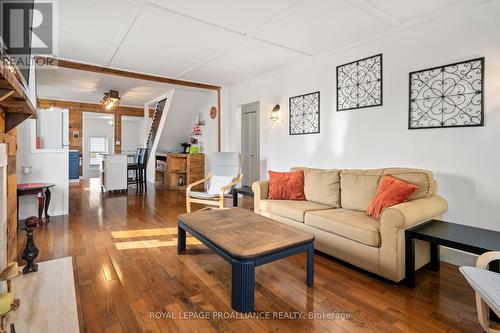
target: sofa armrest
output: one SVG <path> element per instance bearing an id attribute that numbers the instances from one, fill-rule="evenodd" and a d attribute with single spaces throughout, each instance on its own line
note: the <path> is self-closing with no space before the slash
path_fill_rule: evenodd
<path id="1" fill-rule="evenodd" d="M 252 184 L 252 189 L 254 193 L 254 212 L 258 214 L 260 214 L 260 200 L 265 199 L 267 199 L 268 195 L 269 187 L 269 181 L 265 180 L 260 180 L 262 181 L 257 181 Z"/>
<path id="2" fill-rule="evenodd" d="M 448 205 L 446 200 L 436 195 L 432 195 L 431 197 L 414 200 L 396 205 L 385 209 L 381 217 L 380 224 L 380 231 L 381 243 L 379 261 L 379 265 L 380 275 L 397 282 L 402 280 L 405 276 L 405 258 L 404 235 L 407 228 L 434 218 L 440 218 L 443 213 L 447 211 Z M 429 244 L 417 241 L 415 260 L 417 269 L 429 261 Z"/>
<path id="3" fill-rule="evenodd" d="M 437 217 L 446 212 L 448 208 L 448 202 L 440 196 L 434 195 L 432 197 L 419 199 L 399 204 L 385 209 L 381 217 L 381 229 L 390 228 L 401 229 L 405 229 L 411 226 L 428 220 Z"/>

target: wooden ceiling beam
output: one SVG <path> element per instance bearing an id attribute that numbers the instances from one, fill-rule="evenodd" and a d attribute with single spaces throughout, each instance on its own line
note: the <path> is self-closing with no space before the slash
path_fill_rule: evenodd
<path id="1" fill-rule="evenodd" d="M 217 91 L 221 89 L 220 86 L 181 80 L 164 77 L 128 71 L 81 63 L 59 59 L 43 57 L 37 57 L 37 63 L 41 63 L 58 67 L 73 69 L 97 73 L 124 77 L 154 82 L 176 85 L 189 87 Z"/>
<path id="2" fill-rule="evenodd" d="M 44 99 L 39 99 L 38 104 L 40 108 L 45 108 L 56 107 L 85 112 L 91 112 L 107 114 L 118 114 L 126 116 L 131 116 L 144 117 L 144 110 L 145 109 L 141 108 L 122 106 L 115 107 L 114 109 L 110 110 L 105 109 L 101 104 L 90 103 L 69 101 L 62 100 Z M 151 117 L 155 110 L 150 110 L 150 117 Z"/>

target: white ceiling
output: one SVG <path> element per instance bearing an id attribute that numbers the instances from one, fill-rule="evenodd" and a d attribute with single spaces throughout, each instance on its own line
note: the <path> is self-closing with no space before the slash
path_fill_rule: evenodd
<path id="1" fill-rule="evenodd" d="M 121 105 L 126 106 L 143 107 L 145 103 L 148 103 L 161 96 L 169 92 L 172 88 L 181 89 L 190 89 L 183 87 L 160 83 L 134 79 L 125 78 L 117 76 L 63 68 L 45 69 L 37 71 L 37 93 L 39 98 L 92 103 L 97 103 L 101 100 L 105 93 L 111 89 L 116 90 L 120 93 L 121 101 Z"/>
<path id="2" fill-rule="evenodd" d="M 488 0 L 245 0 L 58 0 L 57 31 L 58 48 L 57 56 L 64 59 L 180 79 L 223 85 L 230 85 L 270 73 L 309 59 L 319 57 L 391 31 L 397 31 L 403 27 L 421 23 Z M 69 80 L 64 70 L 40 75 L 40 96 L 49 91 L 42 86 L 60 85 Z M 72 77 L 81 85 L 91 84 L 91 78 L 81 72 Z M 105 87 L 109 80 L 104 80 L 99 88 L 104 91 L 114 87 Z M 140 101 L 130 97 L 130 104 Z M 141 89 L 149 85 L 141 83 Z"/>

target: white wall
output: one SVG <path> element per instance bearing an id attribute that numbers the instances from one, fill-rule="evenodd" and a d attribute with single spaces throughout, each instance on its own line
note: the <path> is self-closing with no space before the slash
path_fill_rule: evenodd
<path id="1" fill-rule="evenodd" d="M 187 142 L 191 135 L 194 125 L 198 119 L 198 114 L 201 112 L 206 123 L 202 128 L 202 136 L 196 137 L 203 142 L 204 152 L 208 154 L 217 150 L 217 119 L 210 119 L 209 112 L 212 106 L 217 105 L 216 92 L 212 91 L 181 89 L 175 89 L 172 99 L 163 130 L 160 134 L 157 151 L 175 151 L 181 148 L 180 143 Z"/>
<path id="2" fill-rule="evenodd" d="M 30 119 L 25 121 L 17 127 L 17 142 L 18 146 L 17 157 L 17 181 L 21 183 L 23 176 L 21 171 L 21 167 L 32 166 L 32 174 L 29 181 L 33 182 L 54 183 L 56 186 L 50 189 L 52 195 L 49 208 L 49 214 L 53 216 L 68 214 L 69 189 L 69 167 L 68 152 L 67 148 L 61 149 L 35 149 L 36 121 Z M 38 201 L 36 196 L 20 196 L 19 209 L 20 220 L 31 216 L 38 216 Z M 61 130 L 55 126 L 53 130 Z"/>
<path id="3" fill-rule="evenodd" d="M 500 224 L 497 217 L 500 206 L 500 152 L 498 148 L 500 141 L 500 70 L 500 1 L 491 1 L 483 5 L 361 45 L 331 55 L 270 76 L 229 88 L 228 110 L 224 116 L 223 150 L 240 150 L 240 105 L 260 100 L 261 175 L 266 175 L 268 170 L 286 170 L 293 166 L 301 165 L 330 168 L 374 168 L 392 166 L 416 167 L 432 170 L 439 184 L 439 193 L 449 201 L 449 211 L 443 216 L 446 220 L 500 231 Z M 473 58 L 485 56 L 485 126 L 478 128 L 408 130 L 408 72 Z M 383 62 L 384 106 L 336 113 L 335 73 L 336 66 L 383 52 Z M 292 96 L 321 90 L 321 133 L 316 135 L 288 136 L 288 98 Z M 282 120 L 273 124 L 268 117 L 273 106 L 278 103 L 282 106 Z"/>
<path id="4" fill-rule="evenodd" d="M 108 143 L 108 153 L 113 154 L 114 152 L 114 125 L 108 124 L 108 121 L 114 119 L 97 113 L 84 112 L 83 117 L 83 178 L 95 178 L 99 177 L 99 166 L 90 166 L 89 145 L 89 138 L 94 136 L 101 137 L 107 137 Z"/>
<path id="5" fill-rule="evenodd" d="M 121 131 L 121 148 L 122 152 L 135 152 L 137 148 L 141 147 L 144 143 L 144 125 L 145 121 L 143 117 L 132 117 L 122 116 Z"/>

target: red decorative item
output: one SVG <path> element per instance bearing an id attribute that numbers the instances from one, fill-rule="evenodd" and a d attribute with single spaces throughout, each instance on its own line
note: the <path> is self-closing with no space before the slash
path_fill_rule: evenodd
<path id="1" fill-rule="evenodd" d="M 200 126 L 198 125 L 194 125 L 194 126 L 193 130 L 192 135 L 197 136 L 201 136 L 202 134 L 202 130 Z"/>
<path id="2" fill-rule="evenodd" d="M 217 108 L 214 106 L 212 106 L 210 110 L 210 115 L 211 119 L 215 119 L 217 116 Z"/>
<path id="3" fill-rule="evenodd" d="M 394 205 L 405 202 L 418 188 L 416 185 L 407 183 L 391 176 L 385 176 L 381 181 L 376 195 L 367 210 L 367 214 L 379 221 L 384 210 L 385 209 Z"/>
<path id="4" fill-rule="evenodd" d="M 294 200 L 303 201 L 305 200 L 304 187 L 304 173 L 301 169 L 300 171 L 286 172 L 279 172 L 269 171 L 269 191 L 268 200 Z"/>

